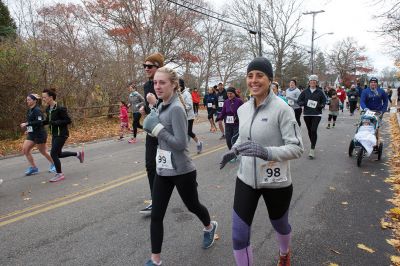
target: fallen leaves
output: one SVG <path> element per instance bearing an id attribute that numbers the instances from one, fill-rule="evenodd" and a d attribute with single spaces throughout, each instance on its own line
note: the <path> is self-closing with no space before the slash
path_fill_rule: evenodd
<path id="1" fill-rule="evenodd" d="M 363 244 L 357 244 L 357 246 L 358 248 L 368 252 L 370 253 L 374 253 L 375 251 L 372 249 Z"/>

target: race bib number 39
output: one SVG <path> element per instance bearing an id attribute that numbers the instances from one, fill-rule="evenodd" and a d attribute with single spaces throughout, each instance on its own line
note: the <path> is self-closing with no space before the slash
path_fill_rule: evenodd
<path id="1" fill-rule="evenodd" d="M 227 116 L 226 119 L 226 123 L 229 124 L 234 124 L 234 116 Z"/>
<path id="2" fill-rule="evenodd" d="M 218 107 L 222 108 L 224 106 L 224 102 L 218 102 Z"/>
<path id="3" fill-rule="evenodd" d="M 157 168 L 168 169 L 174 169 L 174 168 L 172 164 L 172 154 L 170 151 L 166 151 L 158 148 L 157 151 L 156 162 Z"/>
<path id="4" fill-rule="evenodd" d="M 261 165 L 261 172 L 262 178 L 261 185 L 268 185 L 268 184 L 285 182 L 288 180 L 287 175 L 288 163 L 287 161 L 283 162 L 268 161 L 268 162 Z"/>
<path id="5" fill-rule="evenodd" d="M 317 101 L 312 100 L 308 100 L 307 105 L 307 107 L 314 108 L 318 107 L 317 106 Z"/>

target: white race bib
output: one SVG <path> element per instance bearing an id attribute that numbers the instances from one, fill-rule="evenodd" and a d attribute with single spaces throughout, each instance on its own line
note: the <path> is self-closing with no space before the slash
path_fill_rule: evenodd
<path id="1" fill-rule="evenodd" d="M 262 176 L 262 180 L 260 185 L 267 185 L 273 183 L 279 183 L 288 181 L 287 174 L 288 165 L 288 161 L 279 162 L 273 161 L 269 161 L 265 163 L 264 163 L 259 167 L 261 167 L 261 171 L 260 172 Z"/>
<path id="2" fill-rule="evenodd" d="M 212 103 L 207 103 L 207 107 L 210 108 L 212 108 Z"/>
<path id="3" fill-rule="evenodd" d="M 288 104 L 290 105 L 294 105 L 294 100 L 288 99 Z"/>
<path id="4" fill-rule="evenodd" d="M 356 97 L 354 96 L 349 97 L 352 99 L 353 99 Z"/>
<path id="5" fill-rule="evenodd" d="M 38 119 L 40 121 L 42 121 L 42 116 L 38 116 L 37 120 Z"/>
<path id="6" fill-rule="evenodd" d="M 226 123 L 229 124 L 234 124 L 234 116 L 227 116 L 226 119 Z"/>
<path id="7" fill-rule="evenodd" d="M 27 126 L 26 131 L 29 133 L 33 132 L 33 130 L 32 126 Z"/>
<path id="8" fill-rule="evenodd" d="M 156 162 L 157 168 L 168 169 L 174 169 L 173 165 L 172 164 L 172 154 L 170 151 L 166 151 L 159 148 L 157 149 Z"/>
<path id="9" fill-rule="evenodd" d="M 317 101 L 312 100 L 308 100 L 307 105 L 307 107 L 314 108 L 318 107 L 317 106 Z"/>
<path id="10" fill-rule="evenodd" d="M 218 102 L 218 107 L 221 108 L 224 106 L 224 102 Z"/>
<path id="11" fill-rule="evenodd" d="M 375 112 L 373 111 L 367 110 L 365 114 L 367 116 L 375 116 Z"/>
<path id="12" fill-rule="evenodd" d="M 339 97 L 342 93 L 341 92 L 337 92 L 337 94 Z"/>

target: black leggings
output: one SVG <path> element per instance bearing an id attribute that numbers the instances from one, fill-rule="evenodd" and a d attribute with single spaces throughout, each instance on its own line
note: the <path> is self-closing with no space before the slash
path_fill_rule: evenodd
<path id="1" fill-rule="evenodd" d="M 302 112 L 302 108 L 297 108 L 295 109 L 294 109 L 296 121 L 297 121 L 299 127 L 301 127 L 301 118 L 300 120 Z"/>
<path id="2" fill-rule="evenodd" d="M 321 118 L 320 116 L 304 116 L 304 120 L 307 128 L 309 137 L 311 144 L 311 149 L 315 149 L 315 147 L 317 140 L 317 132 L 318 126 L 320 122 Z"/>
<path id="3" fill-rule="evenodd" d="M 336 122 L 337 116 L 335 115 L 330 114 L 328 115 L 328 119 L 329 123 L 333 118 L 333 122 Z"/>
<path id="4" fill-rule="evenodd" d="M 200 103 L 193 103 L 193 109 L 195 114 L 198 114 L 199 104 Z"/>
<path id="5" fill-rule="evenodd" d="M 353 114 L 357 106 L 357 101 L 352 101 L 348 102 L 350 103 L 350 113 Z"/>
<path id="6" fill-rule="evenodd" d="M 145 153 L 145 165 L 149 183 L 150 188 L 150 192 L 152 193 L 154 180 L 156 173 L 156 158 L 158 143 L 157 137 L 153 137 L 147 134 L 146 136 L 146 140 L 145 147 L 146 148 Z"/>
<path id="7" fill-rule="evenodd" d="M 52 145 L 50 154 L 55 166 L 57 173 L 62 173 L 61 168 L 61 163 L 59 159 L 59 158 L 63 158 L 73 156 L 77 156 L 77 152 L 70 152 L 66 151 L 62 152 L 62 149 L 68 137 L 53 136 L 52 139 Z"/>
<path id="8" fill-rule="evenodd" d="M 156 254 L 161 253 L 161 249 L 163 240 L 163 236 L 164 230 L 163 225 L 163 221 L 169 201 L 175 185 L 180 196 L 188 210 L 196 215 L 201 221 L 205 227 L 210 225 L 210 216 L 206 207 L 199 202 L 198 195 L 196 177 L 196 171 L 191 172 L 186 174 L 174 176 L 160 176 L 156 175 L 154 182 L 153 193 L 153 203 L 151 215 L 151 226 L 150 224 L 152 253 Z"/>
<path id="9" fill-rule="evenodd" d="M 238 137 L 239 127 L 238 125 L 225 124 L 225 132 L 226 142 L 229 150 L 231 149 L 233 145 L 236 141 Z"/>
<path id="10" fill-rule="evenodd" d="M 192 138 L 194 139 L 196 136 L 193 132 L 193 127 L 194 119 L 190 119 L 189 121 L 188 119 L 188 135 Z"/>
<path id="11" fill-rule="evenodd" d="M 136 138 L 137 134 L 137 130 L 138 128 L 143 129 L 142 125 L 140 125 L 140 121 L 141 115 L 139 112 L 134 112 L 133 115 L 133 120 L 132 124 L 133 130 L 133 137 Z"/>

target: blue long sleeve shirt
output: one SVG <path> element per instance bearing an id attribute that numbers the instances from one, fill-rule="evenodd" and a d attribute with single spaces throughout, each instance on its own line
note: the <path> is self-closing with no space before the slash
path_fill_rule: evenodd
<path id="1" fill-rule="evenodd" d="M 373 111 L 378 111 L 382 112 L 382 113 L 387 111 L 388 103 L 388 97 L 386 93 L 383 89 L 379 88 L 378 88 L 374 91 L 369 88 L 365 89 L 364 89 L 361 96 L 360 105 L 362 109 L 366 109 L 367 108 Z"/>

